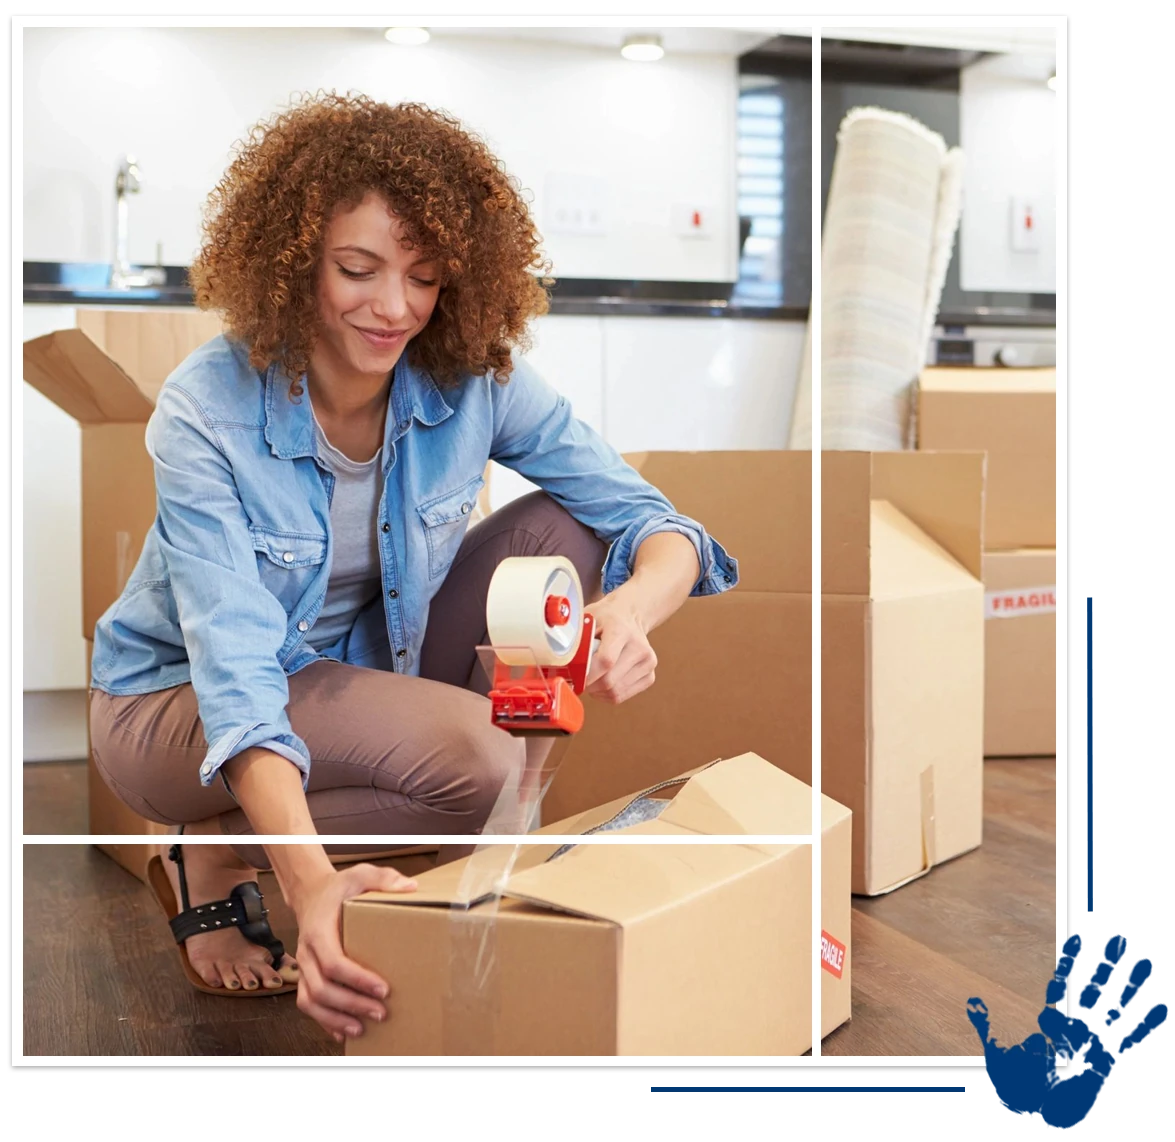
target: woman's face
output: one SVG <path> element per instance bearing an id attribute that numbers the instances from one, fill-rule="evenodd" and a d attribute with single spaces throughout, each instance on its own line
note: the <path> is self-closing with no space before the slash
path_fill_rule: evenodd
<path id="1" fill-rule="evenodd" d="M 379 195 L 370 191 L 357 207 L 338 212 L 328 226 L 317 284 L 317 300 L 323 327 L 311 361 L 326 376 L 352 377 L 358 374 L 386 379 L 410 340 L 426 326 L 434 310 L 440 290 L 439 272 L 435 262 L 422 260 L 419 252 L 407 242 L 401 222 Z"/>

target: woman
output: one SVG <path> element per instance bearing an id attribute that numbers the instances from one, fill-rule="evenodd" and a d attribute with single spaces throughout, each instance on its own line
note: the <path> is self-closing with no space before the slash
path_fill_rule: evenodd
<path id="1" fill-rule="evenodd" d="M 222 312 L 227 332 L 187 357 L 164 384 L 146 433 L 157 481 L 158 515 L 127 589 L 97 625 L 93 659 L 92 739 L 95 764 L 116 793 L 140 814 L 195 835 L 478 834 L 509 774 L 541 764 L 550 741 L 516 739 L 491 725 L 476 645 L 486 642 L 485 600 L 493 569 L 507 555 L 565 555 L 594 600 L 599 643 L 587 692 L 621 703 L 653 684 L 655 659 L 646 635 L 691 596 L 721 592 L 736 583 L 738 566 L 696 522 L 679 515 L 511 351 L 524 345 L 528 321 L 547 310 L 537 234 L 517 185 L 481 142 L 452 119 L 421 107 L 330 95 L 302 101 L 252 132 L 210 199 L 203 247 L 190 272 L 198 306 Z M 339 872 L 319 843 L 268 847 L 263 854 L 227 844 L 184 845 L 182 865 L 157 864 L 155 877 L 194 983 L 227 994 L 265 994 L 298 984 L 300 1006 L 339 1039 L 361 1033 L 360 1018 L 383 1018 L 387 983 L 344 957 L 337 932 L 342 901 L 369 889 L 408 890 L 413 886 L 394 871 L 361 865 Z M 300 925 L 297 966 L 268 935 L 259 903 L 243 896 L 255 873 L 245 857 L 271 864 Z M 466 529 L 490 457 L 543 488 Z M 238 930 L 204 930 L 216 901 Z"/>

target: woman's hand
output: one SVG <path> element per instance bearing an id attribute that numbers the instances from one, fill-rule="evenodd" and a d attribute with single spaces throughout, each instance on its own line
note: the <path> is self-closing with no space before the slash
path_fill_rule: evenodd
<path id="1" fill-rule="evenodd" d="M 592 658 L 585 687 L 586 693 L 613 704 L 618 704 L 642 692 L 654 683 L 657 659 L 649 640 L 641 617 L 618 590 L 585 609 L 594 616 L 599 644 Z"/>
<path id="2" fill-rule="evenodd" d="M 343 902 L 368 891 L 409 892 L 416 888 L 416 882 L 389 868 L 360 864 L 328 873 L 306 888 L 304 894 L 294 905 L 300 927 L 297 956 L 300 972 L 296 1006 L 326 1029 L 341 1044 L 346 1037 L 360 1037 L 364 1020 L 382 1021 L 388 1016 L 384 1001 L 391 990 L 383 978 L 346 957 L 341 944 L 341 913 Z"/>
<path id="3" fill-rule="evenodd" d="M 617 704 L 635 696 L 654 684 L 657 659 L 647 634 L 673 614 L 689 595 L 700 574 L 698 558 L 691 540 L 681 534 L 662 532 L 651 535 L 640 544 L 633 560 L 633 575 L 620 587 L 584 609 L 594 616 L 600 644 L 593 657 L 584 692 Z"/>

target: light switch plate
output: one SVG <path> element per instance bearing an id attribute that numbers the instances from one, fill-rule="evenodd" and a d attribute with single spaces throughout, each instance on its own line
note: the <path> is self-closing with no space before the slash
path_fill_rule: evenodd
<path id="1" fill-rule="evenodd" d="M 608 186 L 606 180 L 597 176 L 570 173 L 552 172 L 547 174 L 544 183 L 544 229 L 551 233 L 587 235 L 603 235 L 607 233 Z"/>
<path id="2" fill-rule="evenodd" d="M 1040 249 L 1040 241 L 1041 219 L 1033 198 L 1025 196 L 1013 196 L 1011 204 L 1011 247 L 1016 252 L 1032 252 Z"/>

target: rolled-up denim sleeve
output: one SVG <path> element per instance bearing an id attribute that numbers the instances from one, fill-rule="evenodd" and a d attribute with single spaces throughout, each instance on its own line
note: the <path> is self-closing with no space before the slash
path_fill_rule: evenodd
<path id="1" fill-rule="evenodd" d="M 637 549 L 646 538 L 659 532 L 677 532 L 692 540 L 701 571 L 690 594 L 697 596 L 720 594 L 738 583 L 738 564 L 698 521 L 678 513 L 668 499 L 647 481 L 593 429 L 576 418 L 567 399 L 542 380 L 525 359 L 517 359 L 508 384 L 494 387 L 494 437 L 490 457 L 531 480 L 610 545 L 603 569 L 601 588 L 606 595 L 632 576 Z"/>
<path id="2" fill-rule="evenodd" d="M 193 398 L 176 384 L 165 385 L 147 427 L 146 444 L 154 465 L 158 513 L 156 526 L 190 666 L 191 678 L 208 750 L 199 772 L 202 785 L 210 785 L 226 761 L 253 746 L 263 746 L 291 761 L 308 780 L 310 757 L 305 743 L 294 733 L 287 715 L 288 681 L 278 656 L 286 636 L 288 618 L 281 603 L 261 582 L 246 516 L 231 467 L 212 426 L 206 423 Z"/>

